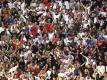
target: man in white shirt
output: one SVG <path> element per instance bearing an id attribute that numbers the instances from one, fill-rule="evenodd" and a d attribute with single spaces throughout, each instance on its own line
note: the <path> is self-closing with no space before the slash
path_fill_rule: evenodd
<path id="1" fill-rule="evenodd" d="M 105 72 L 105 66 L 101 64 L 103 63 L 100 62 L 96 69 L 97 69 L 97 72 L 101 75 L 103 75 Z"/>
<path id="2" fill-rule="evenodd" d="M 59 19 L 61 15 L 60 13 L 53 12 L 53 16 L 55 24 L 57 21 L 57 19 Z"/>
<path id="3" fill-rule="evenodd" d="M 21 11 L 23 11 L 23 15 L 24 14 L 26 10 L 25 9 L 25 2 L 22 2 L 21 5 Z"/>
<path id="4" fill-rule="evenodd" d="M 66 9 L 70 9 L 70 5 L 68 1 L 64 1 L 64 5 L 66 6 Z"/>
<path id="5" fill-rule="evenodd" d="M 8 5 L 8 6 L 11 10 L 14 6 L 14 4 L 9 0 Z"/>
<path id="6" fill-rule="evenodd" d="M 0 35 L 4 30 L 4 28 L 2 27 L 0 27 Z"/>
<path id="7" fill-rule="evenodd" d="M 51 79 L 51 73 L 52 73 L 50 68 L 47 72 L 47 79 L 51 80 L 49 79 Z"/>
<path id="8" fill-rule="evenodd" d="M 63 15 L 63 18 L 66 22 L 67 25 L 69 20 L 69 15 L 65 12 Z"/>

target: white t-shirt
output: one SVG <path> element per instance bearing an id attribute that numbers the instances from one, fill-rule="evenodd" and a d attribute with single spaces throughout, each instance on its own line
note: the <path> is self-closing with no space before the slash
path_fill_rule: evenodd
<path id="1" fill-rule="evenodd" d="M 56 9 L 57 5 L 58 4 L 54 3 L 52 8 L 55 9 Z"/>
<path id="2" fill-rule="evenodd" d="M 82 41 L 83 45 L 87 45 L 86 41 L 87 39 L 88 38 L 83 38 L 83 43 Z"/>
<path id="3" fill-rule="evenodd" d="M 41 79 L 37 76 L 35 76 L 35 78 L 36 80 L 40 80 Z"/>
<path id="4" fill-rule="evenodd" d="M 80 45 L 80 41 L 77 36 L 76 38 L 75 36 L 74 41 L 75 42 L 79 45 Z"/>
<path id="5" fill-rule="evenodd" d="M 70 6 L 68 1 L 65 1 L 64 4 L 66 7 L 66 9 L 70 9 Z"/>
<path id="6" fill-rule="evenodd" d="M 19 1 L 15 1 L 14 4 L 14 6 L 18 8 L 19 10 L 20 8 L 21 2 Z"/>
<path id="7" fill-rule="evenodd" d="M 107 15 L 107 13 L 105 12 L 100 12 L 100 14 L 102 14 L 105 18 Z"/>
<path id="8" fill-rule="evenodd" d="M 14 6 L 12 2 L 9 2 L 8 5 L 8 6 L 11 10 Z"/>
<path id="9" fill-rule="evenodd" d="M 103 66 L 97 66 L 97 70 L 99 74 L 104 74 L 105 70 L 105 66 L 101 65 Z"/>
<path id="10" fill-rule="evenodd" d="M 83 33 L 85 32 L 81 32 L 77 34 L 82 38 L 82 36 L 86 35 Z"/>
<path id="11" fill-rule="evenodd" d="M 20 54 L 20 57 L 22 57 L 22 56 L 26 58 L 28 57 L 28 55 L 32 53 L 30 50 L 28 51 L 24 52 L 26 53 Z"/>
<path id="12" fill-rule="evenodd" d="M 49 69 L 47 72 L 47 78 L 50 79 L 51 77 L 51 71 Z"/>
<path id="13" fill-rule="evenodd" d="M 0 33 L 4 31 L 4 28 L 2 27 L 0 27 Z"/>
<path id="14" fill-rule="evenodd" d="M 59 14 L 55 14 L 53 11 L 53 15 L 54 21 L 55 23 L 57 18 L 58 20 L 60 16 L 60 12 Z"/>
<path id="15" fill-rule="evenodd" d="M 23 15 L 26 11 L 25 8 L 25 3 L 24 1 L 21 5 L 21 11 L 23 11 Z"/>
<path id="16" fill-rule="evenodd" d="M 83 22 L 83 28 L 88 28 L 88 22 L 84 21 Z"/>
<path id="17" fill-rule="evenodd" d="M 94 21 L 95 24 L 97 22 L 97 18 L 95 16 Z"/>
<path id="18" fill-rule="evenodd" d="M 63 14 L 63 18 L 66 22 L 67 24 L 69 20 L 69 15 L 67 14 Z"/>
<path id="19" fill-rule="evenodd" d="M 103 36 L 107 41 L 107 35 L 103 35 Z"/>
<path id="20" fill-rule="evenodd" d="M 50 33 L 48 33 L 49 42 L 50 41 L 51 41 L 54 35 L 54 32 Z"/>
<path id="21" fill-rule="evenodd" d="M 18 66 L 14 66 L 16 67 L 12 67 L 9 71 L 9 73 L 14 72 L 17 70 Z"/>
<path id="22" fill-rule="evenodd" d="M 67 44 L 73 42 L 71 41 L 67 38 L 65 38 L 64 41 L 65 45 L 69 45 Z"/>
<path id="23" fill-rule="evenodd" d="M 61 0 L 57 0 L 59 1 L 55 1 L 61 6 L 62 6 L 62 4 Z"/>
<path id="24" fill-rule="evenodd" d="M 35 7 L 36 7 L 36 3 L 31 3 L 30 6 Z"/>
<path id="25" fill-rule="evenodd" d="M 58 77 L 64 77 L 64 73 L 58 73 Z"/>

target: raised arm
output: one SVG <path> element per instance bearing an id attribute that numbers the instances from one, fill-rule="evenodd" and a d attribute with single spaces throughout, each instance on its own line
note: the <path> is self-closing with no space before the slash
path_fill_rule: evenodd
<path id="1" fill-rule="evenodd" d="M 89 58 L 82 54 L 82 52 L 80 53 L 86 60 L 87 63 L 89 59 Z"/>
<path id="2" fill-rule="evenodd" d="M 89 7 L 91 7 L 93 3 L 92 0 L 90 0 L 91 3 Z"/>
<path id="3" fill-rule="evenodd" d="M 81 4 L 83 8 L 86 8 L 83 4 L 81 0 L 80 0 L 80 4 Z"/>
<path id="4" fill-rule="evenodd" d="M 84 6 L 84 5 L 81 0 L 80 1 L 81 5 L 86 9 L 88 7 Z M 90 0 L 91 4 L 90 3 L 89 9 L 91 7 L 93 3 L 92 0 Z"/>
<path id="5" fill-rule="evenodd" d="M 79 53 L 85 58 L 88 58 L 86 56 L 81 53 L 83 52 Z"/>
<path id="6" fill-rule="evenodd" d="M 81 67 L 83 67 L 86 63 L 85 61 L 82 65 L 81 63 Z"/>

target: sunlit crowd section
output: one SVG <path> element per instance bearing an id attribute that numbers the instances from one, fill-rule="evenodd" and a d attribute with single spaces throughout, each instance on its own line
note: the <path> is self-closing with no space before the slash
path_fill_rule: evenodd
<path id="1" fill-rule="evenodd" d="M 0 0 L 0 80 L 107 80 L 107 0 Z"/>

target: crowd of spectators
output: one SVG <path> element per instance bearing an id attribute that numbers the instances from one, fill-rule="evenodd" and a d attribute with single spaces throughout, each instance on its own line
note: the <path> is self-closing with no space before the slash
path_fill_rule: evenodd
<path id="1" fill-rule="evenodd" d="M 105 0 L 0 0 L 0 80 L 104 80 L 104 75 L 106 74 L 107 70 L 107 1 Z"/>

